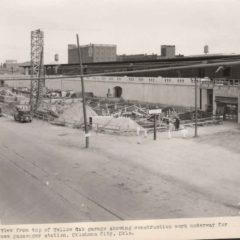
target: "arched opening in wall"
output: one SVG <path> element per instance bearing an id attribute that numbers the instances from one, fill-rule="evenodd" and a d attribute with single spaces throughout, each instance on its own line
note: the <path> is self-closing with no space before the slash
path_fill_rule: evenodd
<path id="1" fill-rule="evenodd" d="M 114 87 L 114 97 L 116 98 L 120 98 L 122 95 L 122 88 L 118 86 Z"/>

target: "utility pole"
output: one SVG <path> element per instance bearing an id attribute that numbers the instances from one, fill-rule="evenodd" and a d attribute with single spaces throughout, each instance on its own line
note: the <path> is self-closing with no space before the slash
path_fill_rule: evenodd
<path id="1" fill-rule="evenodd" d="M 86 108 L 85 93 L 84 82 L 83 73 L 83 69 L 81 53 L 79 43 L 79 39 L 78 34 L 76 35 L 77 39 L 78 55 L 80 70 L 80 75 L 81 73 L 80 80 L 81 78 L 82 95 L 83 112 L 84 118 L 84 122 L 85 138 L 85 147 L 88 148 L 89 146 L 89 136 L 87 123 Z"/>
<path id="2" fill-rule="evenodd" d="M 195 136 L 193 137 L 197 137 L 198 136 L 197 131 L 197 112 L 198 114 L 197 109 L 197 77 L 195 77 Z"/>

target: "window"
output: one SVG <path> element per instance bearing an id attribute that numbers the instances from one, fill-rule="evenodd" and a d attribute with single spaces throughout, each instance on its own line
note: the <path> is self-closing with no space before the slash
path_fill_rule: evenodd
<path id="1" fill-rule="evenodd" d="M 230 77 L 231 73 L 231 67 L 225 67 L 223 70 L 223 77 Z"/>

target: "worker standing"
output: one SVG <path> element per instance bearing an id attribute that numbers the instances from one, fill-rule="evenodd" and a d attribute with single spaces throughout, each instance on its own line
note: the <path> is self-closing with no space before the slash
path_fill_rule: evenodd
<path id="1" fill-rule="evenodd" d="M 174 123 L 175 127 L 175 130 L 178 131 L 180 126 L 180 122 L 179 118 L 176 118 Z"/>

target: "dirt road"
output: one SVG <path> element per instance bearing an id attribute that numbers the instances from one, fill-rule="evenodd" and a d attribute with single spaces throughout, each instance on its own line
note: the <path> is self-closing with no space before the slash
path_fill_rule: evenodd
<path id="1" fill-rule="evenodd" d="M 90 149 L 84 149 L 84 134 L 79 130 L 53 126 L 45 122 L 35 120 L 30 124 L 22 124 L 14 122 L 11 118 L 0 118 L 0 222 L 5 224 L 63 222 L 84 221 L 97 221 L 188 217 L 227 216 L 235 216 L 239 214 L 240 208 L 240 152 L 239 148 L 240 138 L 240 129 L 228 125 L 199 128 L 200 137 L 196 139 L 192 138 L 192 130 L 189 130 L 188 137 L 184 139 L 178 131 L 169 140 L 166 133 L 158 134 L 158 141 L 152 141 L 152 136 L 144 137 L 130 137 L 92 133 L 90 140 Z"/>

